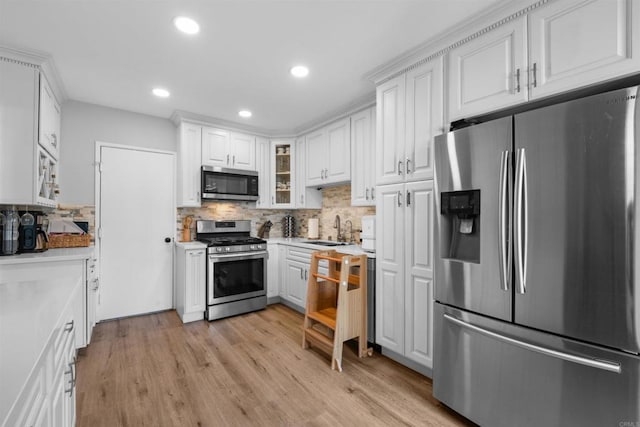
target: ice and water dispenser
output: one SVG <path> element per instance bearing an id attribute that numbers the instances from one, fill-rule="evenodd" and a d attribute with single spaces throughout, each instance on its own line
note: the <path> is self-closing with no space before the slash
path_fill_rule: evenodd
<path id="1" fill-rule="evenodd" d="M 442 216 L 441 221 L 442 227 L 440 237 L 440 253 L 443 258 L 475 263 L 480 263 L 480 190 L 468 190 L 464 191 L 441 192 L 441 207 L 440 212 Z"/>

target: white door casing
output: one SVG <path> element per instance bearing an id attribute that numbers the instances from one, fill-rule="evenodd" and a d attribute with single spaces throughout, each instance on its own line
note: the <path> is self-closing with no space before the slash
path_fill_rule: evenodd
<path id="1" fill-rule="evenodd" d="M 97 316 L 100 320 L 148 313 L 173 308 L 173 242 L 175 234 L 175 181 L 176 153 L 96 142 L 96 225 L 98 232 L 97 255 L 99 259 L 101 283 Z"/>

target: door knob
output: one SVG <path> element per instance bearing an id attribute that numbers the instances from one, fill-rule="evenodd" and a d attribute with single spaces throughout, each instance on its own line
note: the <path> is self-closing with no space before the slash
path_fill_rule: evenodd
<path id="1" fill-rule="evenodd" d="M 171 238 L 170 237 L 167 237 L 163 240 L 167 243 L 170 243 L 171 242 Z"/>

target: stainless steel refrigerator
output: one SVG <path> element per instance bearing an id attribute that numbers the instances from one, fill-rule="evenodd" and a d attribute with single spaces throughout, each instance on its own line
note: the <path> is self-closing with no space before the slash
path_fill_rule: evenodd
<path id="1" fill-rule="evenodd" d="M 634 87 L 550 106 L 454 131 L 435 138 L 436 188 L 435 332 L 433 378 L 434 395 L 440 401 L 475 422 L 486 426 L 605 426 L 640 425 L 640 186 L 640 87 Z"/>

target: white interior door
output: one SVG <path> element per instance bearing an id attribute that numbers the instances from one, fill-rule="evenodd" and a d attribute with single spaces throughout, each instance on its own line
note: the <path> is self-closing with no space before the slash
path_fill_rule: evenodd
<path id="1" fill-rule="evenodd" d="M 175 232 L 175 197 L 174 192 L 175 154 L 127 147 L 103 146 L 99 147 L 101 173 L 99 179 L 99 226 L 101 230 L 100 246 L 101 286 L 100 304 L 98 308 L 99 319 L 108 319 L 147 313 L 172 308 L 173 250 L 173 239 Z"/>

